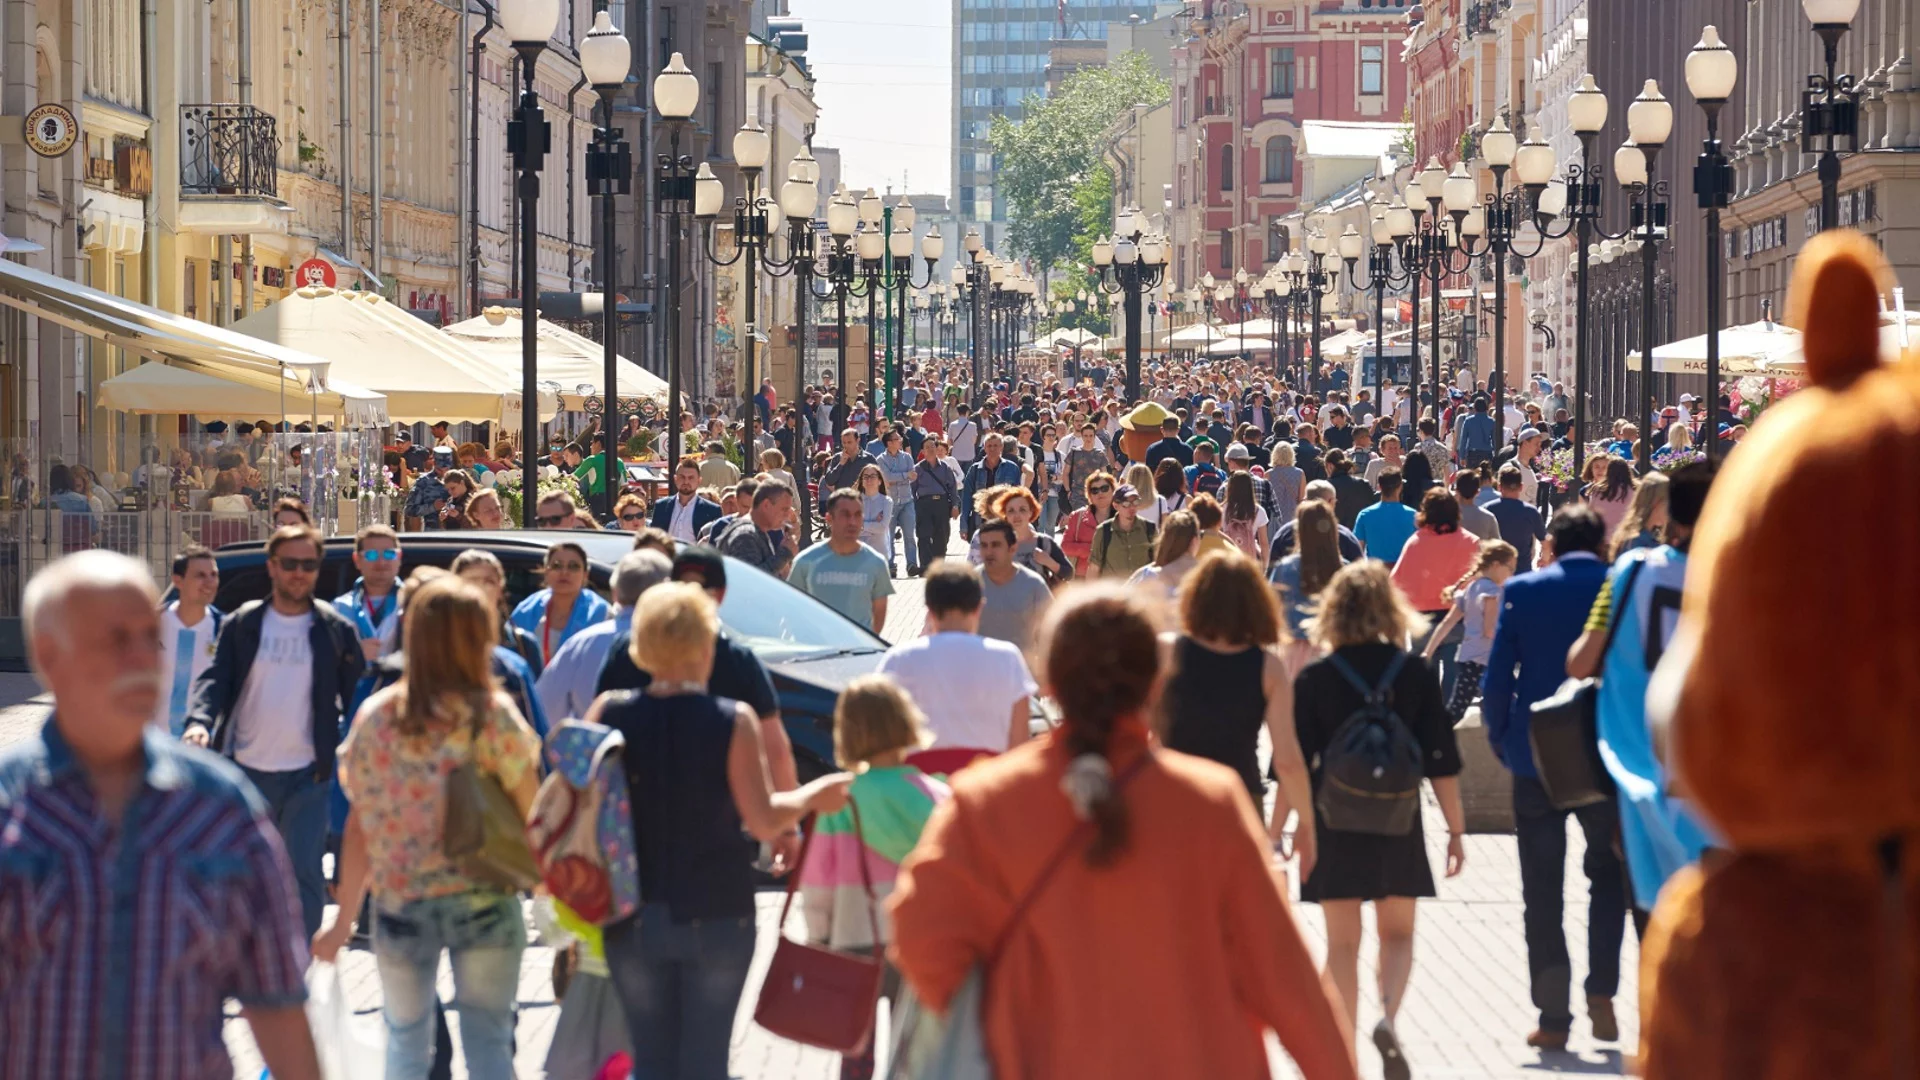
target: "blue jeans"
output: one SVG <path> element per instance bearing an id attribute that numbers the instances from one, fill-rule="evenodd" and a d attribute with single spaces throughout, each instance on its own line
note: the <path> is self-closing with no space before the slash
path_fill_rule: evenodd
<path id="1" fill-rule="evenodd" d="M 293 870 L 303 917 L 309 938 L 320 928 L 327 899 L 322 860 L 325 851 L 328 820 L 327 806 L 330 782 L 316 778 L 314 766 L 285 772 L 263 772 L 240 766 L 268 805 L 268 816 L 280 834 Z"/>
<path id="2" fill-rule="evenodd" d="M 917 544 L 917 518 L 915 502 L 911 497 L 903 496 L 895 501 L 888 529 L 890 542 L 892 531 L 897 527 L 901 533 L 901 546 L 909 576 L 916 575 L 921 567 Z M 892 546 L 889 542 L 887 552 L 890 575 L 895 567 Z"/>
<path id="3" fill-rule="evenodd" d="M 611 977 L 625 1012 L 634 1052 L 633 1080 L 727 1080 L 731 1032 L 754 954 L 755 929 L 752 917 L 675 922 L 665 904 L 649 903 L 634 917 L 605 929 L 605 951 Z"/>
<path id="4" fill-rule="evenodd" d="M 1056 532 L 1061 512 L 1060 499 L 1057 491 L 1049 492 L 1043 504 L 1037 528 L 1039 532 L 1051 536 Z"/>
<path id="5" fill-rule="evenodd" d="M 498 892 L 476 892 L 404 902 L 395 909 L 379 906 L 374 915 L 373 947 L 384 994 L 383 1014 L 388 1032 L 386 1080 L 426 1080 L 435 1057 L 436 978 L 442 949 L 449 952 L 468 1074 L 475 1080 L 514 1080 L 512 1043 L 521 959 L 527 938 L 518 899 Z"/>

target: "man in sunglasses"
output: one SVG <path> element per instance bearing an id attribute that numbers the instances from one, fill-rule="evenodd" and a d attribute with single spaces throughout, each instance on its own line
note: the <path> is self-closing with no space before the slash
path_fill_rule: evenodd
<path id="1" fill-rule="evenodd" d="M 312 527 L 283 527 L 265 545 L 271 597 L 241 606 L 221 627 L 212 664 L 194 682 L 183 741 L 209 747 L 233 759 L 259 791 L 290 855 L 308 936 L 318 931 L 326 899 L 321 863 L 327 826 L 327 795 L 334 778 L 341 717 L 367 664 L 355 624 L 326 603 L 315 603 L 314 591 L 322 561 L 322 538 Z"/>
<path id="2" fill-rule="evenodd" d="M 370 525 L 356 534 L 353 562 L 359 577 L 352 589 L 334 600 L 332 607 L 355 625 L 363 655 L 369 665 L 395 650 L 400 622 L 400 602 L 401 550 L 398 535 L 387 525 Z"/>

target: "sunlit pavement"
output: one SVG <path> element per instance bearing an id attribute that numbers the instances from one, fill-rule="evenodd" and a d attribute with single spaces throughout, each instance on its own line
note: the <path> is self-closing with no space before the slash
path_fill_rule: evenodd
<path id="1" fill-rule="evenodd" d="M 1594 1044 L 1583 1015 L 1576 1016 L 1570 1053 L 1544 1055 L 1523 1045 L 1535 1017 L 1528 998 L 1516 846 L 1512 836 L 1468 836 L 1466 871 L 1457 879 L 1439 882 L 1440 898 L 1420 904 L 1414 975 L 1399 1021 L 1400 1036 L 1415 1077 L 1443 1080 L 1514 1080 L 1555 1072 L 1613 1076 L 1621 1072 L 1621 1051 L 1632 1051 L 1637 1035 L 1637 948 L 1629 933 L 1620 992 L 1615 1001 L 1623 1037 L 1618 1044 Z M 776 1039 L 750 1023 L 751 1005 L 771 949 L 780 896 L 767 892 L 760 897 L 760 948 L 735 1029 L 732 1072 L 743 1080 L 823 1080 L 837 1076 L 837 1056 Z M 558 1013 L 550 980 L 552 950 L 538 946 L 527 949 L 520 979 L 517 1072 L 524 1080 L 539 1080 Z M 49 705 L 29 676 L 0 674 L 0 746 L 36 731 Z M 1586 886 L 1579 869 L 1583 846 L 1579 829 L 1569 831 L 1566 929 L 1575 965 L 1576 1011 L 1584 1000 L 1577 991 L 1584 974 Z M 916 579 L 896 579 L 884 635 L 894 641 L 919 633 L 924 621 L 923 585 Z M 1366 1037 L 1381 1013 L 1369 976 L 1374 956 L 1371 933 L 1363 947 L 1360 1017 L 1362 1077 L 1380 1077 L 1379 1059 Z M 345 953 L 344 979 L 355 1008 L 370 1016 L 378 1012 L 379 985 L 370 953 Z M 231 1019 L 225 1028 L 238 1080 L 257 1080 L 263 1070 L 244 1023 Z M 1296 909 L 1316 952 L 1325 946 L 1320 910 L 1310 903 Z M 1428 834 L 1434 866 L 1444 865 L 1444 837 Z M 1276 1076 L 1295 1075 L 1276 1045 L 1273 1052 Z M 443 963 L 440 983 L 443 1000 L 452 997 L 450 974 Z M 454 1076 L 465 1077 L 464 1063 L 456 1053 Z M 1426 820 L 1439 820 L 1431 806 Z"/>

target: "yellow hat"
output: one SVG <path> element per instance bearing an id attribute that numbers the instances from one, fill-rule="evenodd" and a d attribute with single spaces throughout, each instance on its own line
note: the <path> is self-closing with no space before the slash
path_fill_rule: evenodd
<path id="1" fill-rule="evenodd" d="M 1157 403 L 1149 401 L 1141 404 L 1120 418 L 1120 424 L 1123 429 L 1137 431 L 1157 431 L 1165 421 L 1173 415 Z"/>

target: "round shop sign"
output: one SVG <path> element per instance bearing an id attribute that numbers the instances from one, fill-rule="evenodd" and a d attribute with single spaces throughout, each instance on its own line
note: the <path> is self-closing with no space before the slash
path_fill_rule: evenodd
<path id="1" fill-rule="evenodd" d="M 311 258 L 296 266 L 294 273 L 294 287 L 321 287 L 334 288 L 337 284 L 337 275 L 335 269 L 328 261 L 318 258 Z"/>
<path id="2" fill-rule="evenodd" d="M 65 154 L 75 142 L 77 135 L 77 124 L 72 113 L 61 105 L 49 103 L 38 106 L 26 116 L 24 123 L 26 141 L 32 150 L 43 157 L 58 157 Z"/>

